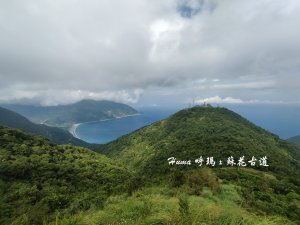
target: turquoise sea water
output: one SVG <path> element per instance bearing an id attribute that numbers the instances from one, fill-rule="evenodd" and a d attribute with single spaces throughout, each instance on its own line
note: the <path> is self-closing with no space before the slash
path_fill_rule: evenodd
<path id="1" fill-rule="evenodd" d="M 121 136 L 127 134 L 147 125 L 166 118 L 172 114 L 179 110 L 179 108 L 164 108 L 155 107 L 151 108 L 137 108 L 141 115 L 132 116 L 100 122 L 94 122 L 81 124 L 76 130 L 76 133 L 79 138 L 87 142 L 100 144 L 109 142 L 116 139 Z M 300 135 L 300 105 L 268 105 L 226 105 L 224 106 L 238 113 L 252 122 L 285 139 L 295 135 Z"/>
<path id="2" fill-rule="evenodd" d="M 109 142 L 116 139 L 121 136 L 127 134 L 147 125 L 151 124 L 155 122 L 166 118 L 177 111 L 179 110 L 174 108 L 172 109 L 165 109 L 159 108 L 161 109 L 151 108 L 143 108 L 137 110 L 141 113 L 139 115 L 129 116 L 127 117 L 98 122 L 84 123 L 77 127 L 76 132 L 77 136 L 81 139 L 87 142 L 100 144 Z"/>

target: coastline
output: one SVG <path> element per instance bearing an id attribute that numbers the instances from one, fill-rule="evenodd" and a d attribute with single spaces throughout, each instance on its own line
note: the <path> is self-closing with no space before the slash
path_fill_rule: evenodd
<path id="1" fill-rule="evenodd" d="M 78 124 L 73 124 L 68 130 L 70 134 L 74 137 L 78 139 L 80 139 L 80 138 L 76 133 L 76 129 L 83 123 L 76 123 Z"/>
<path id="2" fill-rule="evenodd" d="M 77 136 L 76 130 L 80 125 L 85 124 L 91 123 L 102 122 L 111 120 L 124 118 L 132 116 L 137 116 L 142 114 L 140 113 L 136 113 L 134 114 L 128 115 L 116 117 L 112 118 L 104 119 L 93 121 L 86 122 L 82 123 L 77 123 L 72 125 L 68 130 L 71 135 L 76 138 L 82 140 L 78 135 Z"/>

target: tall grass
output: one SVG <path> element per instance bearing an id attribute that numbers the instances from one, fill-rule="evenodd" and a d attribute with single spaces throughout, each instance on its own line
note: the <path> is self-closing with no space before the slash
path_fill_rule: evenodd
<path id="1" fill-rule="evenodd" d="M 294 224 L 293 222 L 281 217 L 269 217 L 256 215 L 241 207 L 241 199 L 238 194 L 234 185 L 222 185 L 218 194 L 214 195 L 210 189 L 204 188 L 200 195 L 183 195 L 180 189 L 172 189 L 164 187 L 158 187 L 144 188 L 134 193 L 130 196 L 123 195 L 110 197 L 102 210 L 92 210 L 79 215 L 68 218 L 59 218 L 54 222 L 47 225 L 130 225 L 182 225 L 186 224 L 191 225 L 273 225 Z"/>

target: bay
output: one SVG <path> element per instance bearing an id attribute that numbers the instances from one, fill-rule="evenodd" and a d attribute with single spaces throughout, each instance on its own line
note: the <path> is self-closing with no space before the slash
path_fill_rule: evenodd
<path id="1" fill-rule="evenodd" d="M 104 121 L 91 122 L 78 125 L 76 129 L 76 136 L 81 139 L 89 143 L 103 144 L 114 140 L 121 136 L 125 135 L 150 124 L 166 118 L 181 109 L 179 107 L 175 108 L 153 107 L 137 108 L 140 113 L 141 114 L 132 116 Z M 232 105 L 228 104 L 222 106 L 226 107 L 236 112 L 246 118 L 250 121 L 279 136 L 280 138 L 285 139 L 300 134 L 300 105 L 295 105 L 281 104 L 277 105 L 273 104 L 257 105 L 252 104 L 248 105 L 243 104 L 239 105 L 240 104 Z"/>
<path id="2" fill-rule="evenodd" d="M 75 131 L 77 137 L 89 143 L 102 144 L 107 143 L 118 138 L 119 137 L 132 132 L 138 129 L 151 124 L 158 121 L 166 118 L 177 111 L 178 111 L 178 108 L 161 108 L 151 107 L 149 108 L 138 108 L 139 114 L 130 116 L 102 121 L 84 123 L 77 126 Z"/>

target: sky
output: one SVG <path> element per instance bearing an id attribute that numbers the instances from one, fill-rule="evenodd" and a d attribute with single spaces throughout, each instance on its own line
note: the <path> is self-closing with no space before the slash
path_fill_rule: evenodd
<path id="1" fill-rule="evenodd" d="M 158 0 L 87 0 L 83 1 L 75 0 L 10 0 L 0 2 L 0 103 L 14 103 L 52 105 L 73 103 L 82 99 L 111 100 L 134 105 L 157 106 L 169 104 L 182 104 L 207 102 L 214 103 L 247 104 L 261 103 L 266 104 L 276 103 L 280 104 L 287 103 L 300 104 L 300 28 L 300 0 L 166 0 L 162 1 Z"/>

